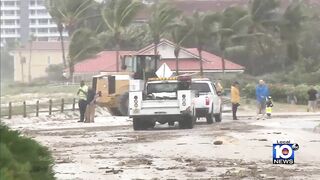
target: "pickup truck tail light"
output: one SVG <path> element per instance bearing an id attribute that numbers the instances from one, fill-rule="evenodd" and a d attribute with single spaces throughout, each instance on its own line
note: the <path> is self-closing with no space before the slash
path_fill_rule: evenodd
<path id="1" fill-rule="evenodd" d="M 210 103 L 209 98 L 207 96 L 205 99 L 205 105 L 209 105 Z"/>

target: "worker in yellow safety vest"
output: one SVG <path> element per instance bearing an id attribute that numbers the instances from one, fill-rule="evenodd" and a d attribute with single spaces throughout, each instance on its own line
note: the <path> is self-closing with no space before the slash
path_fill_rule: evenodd
<path id="1" fill-rule="evenodd" d="M 240 105 L 240 97 L 239 84 L 236 80 L 235 83 L 234 81 L 231 87 L 231 100 L 232 106 L 233 120 L 238 120 L 237 115 L 237 110 Z"/>
<path id="2" fill-rule="evenodd" d="M 80 114 L 80 120 L 77 122 L 84 122 L 85 115 L 87 104 L 87 100 L 88 86 L 85 85 L 84 81 L 81 81 L 80 84 L 80 86 L 77 93 L 78 97 L 78 102 Z"/>

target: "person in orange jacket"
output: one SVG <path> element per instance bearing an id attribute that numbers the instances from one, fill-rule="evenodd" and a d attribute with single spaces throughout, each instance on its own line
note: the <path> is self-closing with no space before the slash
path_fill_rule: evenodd
<path id="1" fill-rule="evenodd" d="M 238 120 L 236 113 L 237 113 L 238 106 L 240 106 L 240 95 L 239 84 L 236 80 L 235 83 L 234 81 L 231 87 L 231 100 L 232 106 L 233 120 Z"/>

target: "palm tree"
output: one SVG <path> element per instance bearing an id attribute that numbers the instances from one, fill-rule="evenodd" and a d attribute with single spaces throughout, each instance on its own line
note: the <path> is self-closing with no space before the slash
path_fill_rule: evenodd
<path id="1" fill-rule="evenodd" d="M 286 46 L 287 59 L 292 61 L 295 62 L 299 60 L 300 56 L 299 39 L 301 31 L 302 33 L 303 28 L 303 24 L 306 19 L 306 16 L 304 12 L 303 7 L 302 1 L 293 1 L 287 8 L 285 11 L 283 16 L 280 22 L 280 32 L 281 40 L 285 42 Z M 286 62 L 284 62 L 284 65 L 286 65 Z"/>
<path id="2" fill-rule="evenodd" d="M 119 59 L 120 43 L 122 34 L 125 28 L 130 25 L 141 6 L 142 4 L 139 2 L 131 0 L 110 0 L 106 5 L 106 6 L 102 11 L 102 16 L 105 23 L 107 27 L 109 32 L 111 33 L 116 45 L 116 65 L 117 73 L 119 70 Z"/>
<path id="3" fill-rule="evenodd" d="M 89 29 L 88 29 L 82 28 L 84 29 L 78 29 L 78 30 L 74 32 L 73 36 L 72 36 L 69 48 L 69 55 L 70 61 L 69 59 L 70 73 L 70 78 L 73 79 L 74 67 L 74 65 L 78 62 L 95 54 L 101 50 L 102 49 L 100 41 L 96 38 L 96 34 Z"/>
<path id="4" fill-rule="evenodd" d="M 29 56 L 28 71 L 28 82 L 30 83 L 32 78 L 31 73 L 31 69 L 32 55 L 33 41 L 35 40 L 35 36 L 32 34 L 30 35 L 29 44 Z"/>
<path id="5" fill-rule="evenodd" d="M 91 8 L 97 5 L 94 0 L 48 0 L 47 6 L 51 15 L 58 23 L 62 23 L 68 32 L 69 39 L 70 38 L 71 38 L 73 33 L 78 27 L 80 23 L 89 18 L 87 14 L 90 8 Z"/>
<path id="6" fill-rule="evenodd" d="M 212 34 L 210 31 L 212 25 L 214 21 L 216 21 L 217 16 L 213 13 L 200 13 L 196 11 L 195 11 L 192 16 L 187 18 L 186 21 L 191 31 L 191 36 L 194 40 L 197 46 L 200 68 L 200 75 L 203 76 L 203 68 L 202 51 L 206 42 L 210 39 Z"/>
<path id="7" fill-rule="evenodd" d="M 55 22 L 56 22 L 57 26 L 60 36 L 63 60 L 64 65 L 66 68 L 67 64 L 67 61 L 65 57 L 64 39 L 63 34 L 64 29 L 68 30 L 68 35 L 71 40 L 71 38 L 74 32 L 78 27 L 80 23 L 89 18 L 87 14 L 87 13 L 92 7 L 96 6 L 96 3 L 92 0 L 47 0 L 46 5 L 49 12 Z M 73 69 L 70 69 L 72 65 L 71 65 L 69 61 L 69 67 L 70 75 L 72 70 Z"/>
<path id="8" fill-rule="evenodd" d="M 278 12 L 279 4 L 279 0 L 267 0 L 269 1 L 261 0 L 252 0 L 249 8 L 248 13 L 234 23 L 233 29 L 239 29 L 244 28 L 248 30 L 246 34 L 243 33 L 239 35 L 235 35 L 230 39 L 235 43 L 240 43 L 240 46 L 235 48 L 244 50 L 244 49 L 248 52 L 250 68 L 253 74 L 255 74 L 256 64 L 255 66 L 253 55 L 261 54 L 265 55 L 269 53 L 266 52 L 266 43 L 263 41 L 271 41 L 272 36 L 270 32 L 268 32 L 268 28 L 273 27 L 273 28 L 277 26 L 279 19 L 279 10 Z"/>
<path id="9" fill-rule="evenodd" d="M 171 36 L 173 43 L 174 41 L 175 50 L 174 48 L 174 53 L 176 60 L 176 75 L 179 75 L 179 55 L 181 48 L 181 44 L 190 36 L 191 32 L 191 31 L 188 27 L 184 19 L 180 18 L 181 19 L 177 19 L 176 22 L 171 31 Z"/>
<path id="10" fill-rule="evenodd" d="M 237 26 L 239 19 L 240 21 L 242 17 L 246 15 L 246 11 L 239 7 L 229 7 L 224 10 L 222 14 L 217 13 L 216 16 L 215 20 L 216 20 L 214 25 L 212 28 L 212 34 L 216 37 L 218 46 L 220 50 L 221 54 L 221 58 L 222 70 L 224 74 L 225 72 L 225 60 L 226 50 L 233 48 L 234 48 L 231 42 L 231 37 L 236 35 L 238 33 L 239 29 L 238 28 L 240 27 L 235 27 L 236 24 Z"/>
<path id="11" fill-rule="evenodd" d="M 148 21 L 149 33 L 150 33 L 153 40 L 154 48 L 154 54 L 157 58 L 158 50 L 158 43 L 159 45 L 161 39 L 165 34 L 165 33 L 169 32 L 169 29 L 173 26 L 174 20 L 179 14 L 180 12 L 178 11 L 167 3 L 165 2 L 157 2 L 152 5 L 151 10 L 151 15 Z M 157 65 L 157 60 L 156 58 L 156 63 Z"/>
<path id="12" fill-rule="evenodd" d="M 151 38 L 149 34 L 148 35 L 147 26 L 146 24 L 140 25 L 131 24 L 127 28 L 126 27 L 122 33 L 120 43 L 121 49 L 126 50 L 138 50 L 146 46 L 151 42 Z M 114 46 L 115 42 L 113 36 L 110 31 L 106 31 L 98 34 L 98 38 L 101 42 L 102 46 L 106 49 L 112 49 L 116 48 Z"/>
<path id="13" fill-rule="evenodd" d="M 120 43 L 122 34 L 125 28 L 130 25 L 133 20 L 133 19 L 138 12 L 142 4 L 139 2 L 131 0 L 110 0 L 106 5 L 106 6 L 102 11 L 102 17 L 107 26 L 108 30 L 112 35 L 116 44 L 116 67 L 118 73 L 119 71 L 119 59 Z"/>

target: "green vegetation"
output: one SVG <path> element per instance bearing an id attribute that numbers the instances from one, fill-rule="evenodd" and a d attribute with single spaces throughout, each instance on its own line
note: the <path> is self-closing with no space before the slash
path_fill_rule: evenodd
<path id="1" fill-rule="evenodd" d="M 310 86 L 303 84 L 295 86 L 294 85 L 278 84 L 269 84 L 268 86 L 271 94 L 274 101 L 281 102 L 287 102 L 287 97 L 288 95 L 292 95 L 296 96 L 298 105 L 299 104 L 307 104 L 308 98 L 308 96 L 307 91 L 313 86 Z M 244 97 L 255 99 L 255 90 L 256 84 L 249 83 L 251 84 L 246 84 L 243 88 L 241 92 Z M 315 87 L 318 90 L 320 90 L 320 86 L 319 85 Z"/>
<path id="2" fill-rule="evenodd" d="M 9 130 L 6 126 L 0 124 L 0 135 L 1 139 L 0 144 L 0 179 L 3 180 L 48 180 L 55 179 L 54 174 L 52 168 L 53 160 L 49 151 L 44 147 L 40 145 L 35 141 L 29 138 L 21 136 L 17 131 L 13 131 Z"/>
<path id="3" fill-rule="evenodd" d="M 133 0 L 112 0 L 100 3 L 90 0 L 59 0 L 55 1 L 49 0 L 48 7 L 57 24 L 67 29 L 72 40 L 70 47 L 86 47 L 84 48 L 70 48 L 71 66 L 76 63 L 102 49 L 110 49 L 117 50 L 121 49 L 130 50 L 136 50 L 148 44 L 158 44 L 161 38 L 166 38 L 178 44 L 174 55 L 178 55 L 180 46 L 197 48 L 201 58 L 201 51 L 205 50 L 221 56 L 222 65 L 224 70 L 224 60 L 229 59 L 246 67 L 246 73 L 256 76 L 268 76 L 272 73 L 271 81 L 294 84 L 307 83 L 317 83 L 320 76 L 320 15 L 315 7 L 310 6 L 302 1 L 292 1 L 287 7 L 283 7 L 280 0 L 250 0 L 248 6 L 235 6 L 227 8 L 221 12 L 208 12 L 204 13 L 195 11 L 192 16 L 186 17 L 172 6 L 169 1 L 157 1 L 152 5 L 144 5 Z M 151 11 L 146 23 L 133 24 L 133 18 L 140 11 Z M 86 41 L 81 41 L 74 37 L 79 32 L 89 35 Z M 81 54 L 81 56 L 74 56 L 74 54 Z M 178 31 L 183 33 L 177 35 Z"/>

